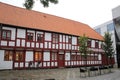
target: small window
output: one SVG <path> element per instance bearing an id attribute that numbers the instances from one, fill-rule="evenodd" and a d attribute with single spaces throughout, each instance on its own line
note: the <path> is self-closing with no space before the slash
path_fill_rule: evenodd
<path id="1" fill-rule="evenodd" d="M 90 49 L 91 45 L 91 43 L 90 39 L 87 43 L 87 45 Z"/>
<path id="2" fill-rule="evenodd" d="M 9 30 L 2 30 L 2 39 L 7 40 L 11 40 L 11 31 Z"/>
<path id="3" fill-rule="evenodd" d="M 52 61 L 56 61 L 57 59 L 57 52 L 52 52 L 51 55 L 51 59 Z"/>
<path id="4" fill-rule="evenodd" d="M 29 33 L 28 31 L 27 36 L 27 40 L 29 41 L 33 41 L 33 33 Z"/>
<path id="5" fill-rule="evenodd" d="M 54 33 L 53 34 L 53 38 L 52 42 L 54 43 L 58 43 L 59 41 L 59 35 Z"/>
<path id="6" fill-rule="evenodd" d="M 70 35 L 68 38 L 68 43 L 71 44 L 72 42 L 72 37 Z"/>
<path id="7" fill-rule="evenodd" d="M 41 61 L 42 59 L 42 53 L 38 51 L 36 51 L 34 55 L 34 60 L 37 61 Z"/>
<path id="8" fill-rule="evenodd" d="M 4 56 L 4 61 L 12 61 L 13 57 L 13 51 L 5 51 Z"/>
<path id="9" fill-rule="evenodd" d="M 42 34 L 37 34 L 37 41 L 39 42 L 43 42 L 44 38 L 44 35 Z"/>
<path id="10" fill-rule="evenodd" d="M 71 55 L 71 60 L 76 60 L 77 58 L 77 56 L 75 55 Z"/>
<path id="11" fill-rule="evenodd" d="M 98 42 L 95 42 L 95 48 L 99 48 L 99 46 Z"/>
<path id="12" fill-rule="evenodd" d="M 16 51 L 15 58 L 16 61 L 24 61 L 24 52 L 22 51 Z"/>
<path id="13" fill-rule="evenodd" d="M 77 55 L 77 60 L 81 60 L 81 55 Z"/>

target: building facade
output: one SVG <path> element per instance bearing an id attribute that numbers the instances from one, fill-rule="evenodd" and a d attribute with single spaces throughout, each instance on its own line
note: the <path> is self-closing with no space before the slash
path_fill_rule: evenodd
<path id="1" fill-rule="evenodd" d="M 115 27 L 114 23 L 111 19 L 110 21 L 104 23 L 95 27 L 94 26 L 95 31 L 102 35 L 103 37 L 107 31 L 108 32 L 111 34 L 111 39 L 113 42 L 112 47 L 113 45 L 114 50 L 114 54 L 115 64 L 117 67 L 117 59 L 116 46 L 116 41 L 115 37 L 116 39 L 115 34 L 114 27 Z"/>
<path id="2" fill-rule="evenodd" d="M 105 59 L 104 52 L 101 47 L 101 42 L 102 44 L 103 37 L 98 34 L 92 29 L 87 25 L 82 23 L 63 18 L 47 14 L 34 11 L 27 10 L 13 6 L 2 3 L 0 3 L 0 11 L 1 9 L 0 16 L 0 70 L 3 69 L 17 69 L 38 68 L 49 68 L 70 67 L 78 67 L 87 65 L 89 66 L 98 65 L 105 65 Z M 78 40 L 79 36 L 83 36 L 81 35 L 86 34 L 89 38 L 88 44 L 89 50 L 93 51 L 89 53 L 87 57 L 87 64 L 85 64 L 85 59 L 81 56 L 83 56 L 79 51 L 79 44 Z"/>
<path id="3" fill-rule="evenodd" d="M 116 42 L 116 46 L 117 56 L 118 66 L 120 69 L 120 48 L 119 50 L 120 46 L 120 6 L 117 7 L 113 9 L 112 8 L 112 13 L 113 19 L 115 26 L 115 32 Z"/>

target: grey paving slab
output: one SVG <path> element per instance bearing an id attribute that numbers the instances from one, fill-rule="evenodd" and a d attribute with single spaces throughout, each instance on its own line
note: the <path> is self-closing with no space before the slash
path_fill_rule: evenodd
<path id="1" fill-rule="evenodd" d="M 85 77 L 87 78 L 81 77 L 80 76 L 79 68 L 63 68 L 61 69 L 45 69 L 29 70 L 10 70 L 0 71 L 0 80 L 120 80 L 120 70 L 118 69 L 112 69 L 112 73 L 108 73 L 108 71 L 107 69 L 105 73 L 102 73 L 102 75 L 99 75 L 97 72 L 97 75 L 94 75 L 94 72 L 90 74 L 93 76 L 89 77 Z"/>

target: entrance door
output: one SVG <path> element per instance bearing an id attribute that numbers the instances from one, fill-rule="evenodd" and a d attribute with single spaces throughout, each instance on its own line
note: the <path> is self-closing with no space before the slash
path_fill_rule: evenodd
<path id="1" fill-rule="evenodd" d="M 59 67 L 64 67 L 65 65 L 64 54 L 59 54 L 59 64 L 58 62 Z"/>
<path id="2" fill-rule="evenodd" d="M 13 65 L 13 69 L 19 69 L 24 68 L 24 63 L 25 59 L 24 61 L 25 57 L 24 51 L 16 51 L 14 55 Z"/>

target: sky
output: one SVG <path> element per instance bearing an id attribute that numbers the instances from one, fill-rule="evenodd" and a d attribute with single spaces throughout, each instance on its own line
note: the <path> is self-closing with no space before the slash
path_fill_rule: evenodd
<path id="1" fill-rule="evenodd" d="M 112 9 L 120 5 L 120 0 L 59 0 L 59 3 L 55 5 L 53 4 L 49 4 L 51 5 L 47 8 L 45 8 L 40 4 L 39 0 L 36 0 L 36 2 L 33 9 L 31 10 L 33 10 L 45 13 L 54 15 L 65 18 L 80 22 L 87 24 L 91 27 L 93 28 L 94 27 L 104 23 L 108 21 L 112 20 Z M 25 0 L 0 0 L 0 2 L 2 2 L 6 3 L 20 7 L 23 7 L 23 4 Z"/>

